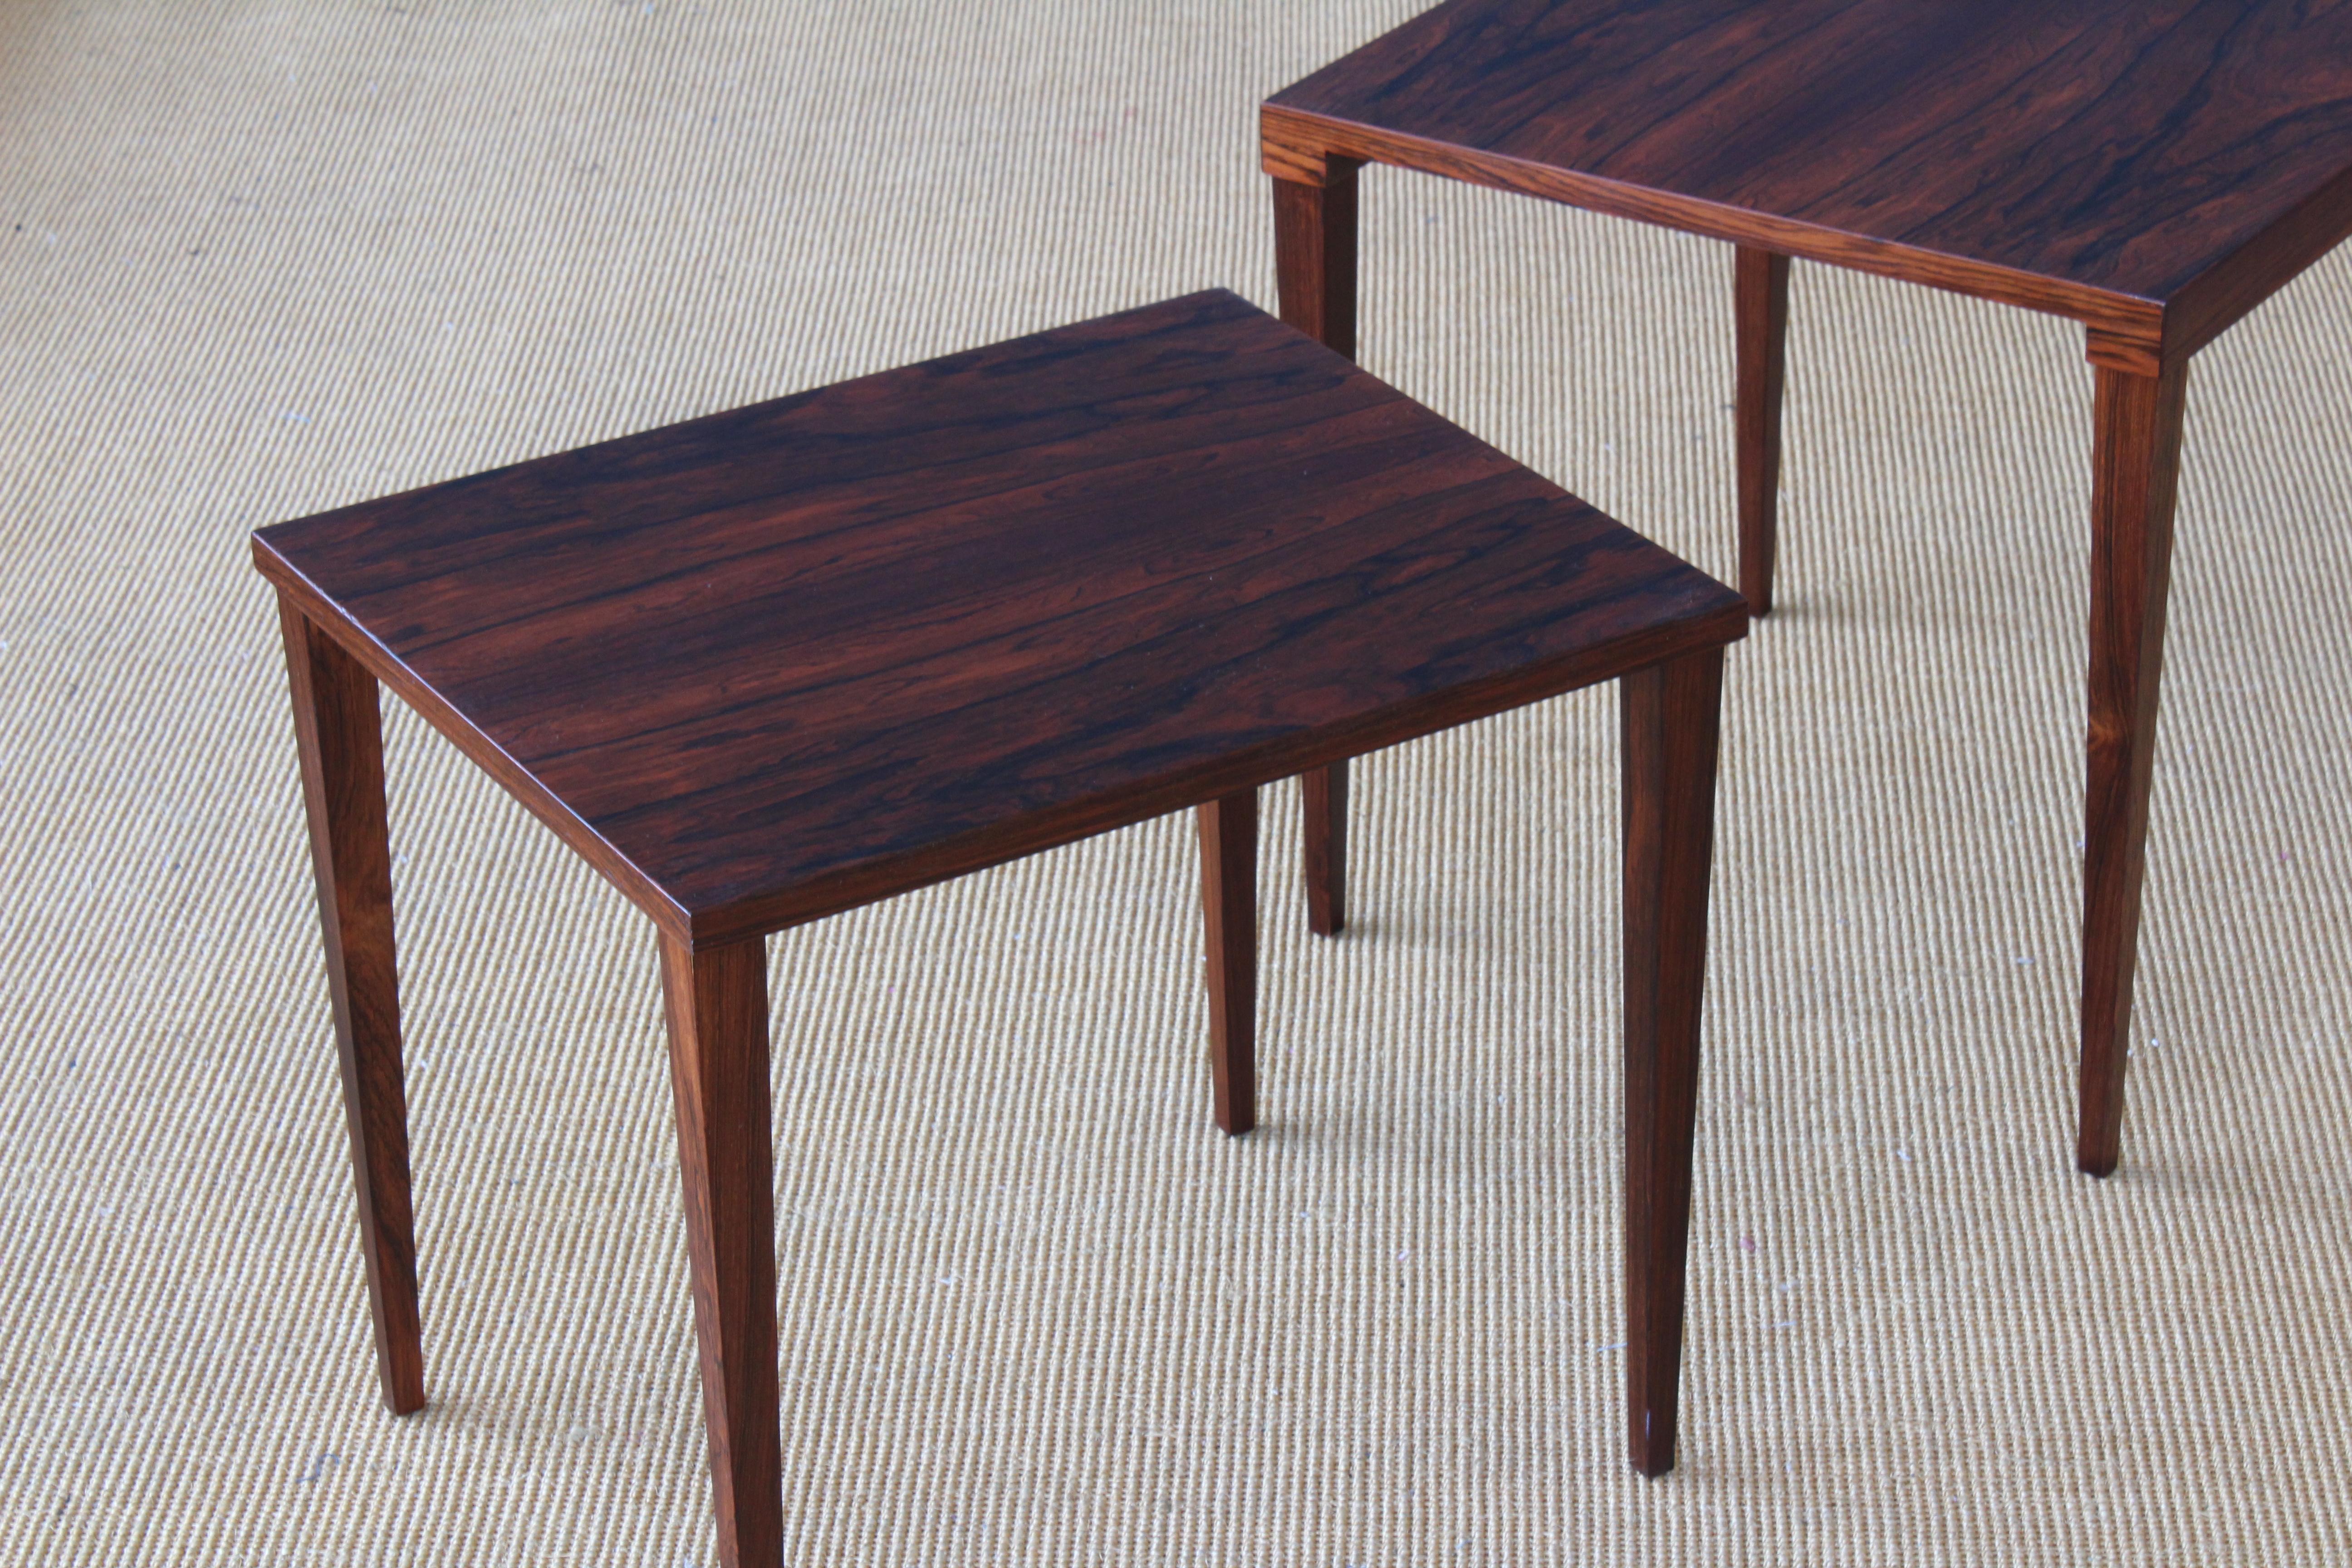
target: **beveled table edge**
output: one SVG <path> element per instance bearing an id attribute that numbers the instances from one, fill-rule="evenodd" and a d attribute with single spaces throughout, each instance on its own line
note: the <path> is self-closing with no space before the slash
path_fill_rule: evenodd
<path id="1" fill-rule="evenodd" d="M 1267 100 L 1261 105 L 1262 168 L 1274 178 L 1314 185 L 1326 184 L 1331 158 L 1377 163 L 1552 200 L 1562 204 L 2077 320 L 2095 332 L 2094 360 L 2153 363 L 2166 353 L 2167 308 L 2162 301 L 1893 241 L 1358 122 Z M 2352 187 L 2347 187 L 2345 217 L 2352 225 Z"/>
<path id="2" fill-rule="evenodd" d="M 251 542 L 257 569 L 311 619 L 675 939 L 699 952 L 773 932 L 1005 863 L 1622 676 L 1705 647 L 1727 646 L 1748 636 L 1746 601 L 1693 567 L 1694 574 L 1722 590 L 1722 601 L 1591 647 L 1369 711 L 1350 721 L 1235 750 L 1208 762 L 821 877 L 788 889 L 692 910 L 681 905 L 282 556 L 257 531 Z"/>

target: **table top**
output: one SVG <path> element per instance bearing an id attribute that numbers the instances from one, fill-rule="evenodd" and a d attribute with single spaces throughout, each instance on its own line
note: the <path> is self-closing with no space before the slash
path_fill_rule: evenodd
<path id="1" fill-rule="evenodd" d="M 262 530 L 253 545 L 262 573 L 680 939 L 704 947 L 806 921 L 1742 637 L 1745 604 L 1732 592 L 1230 292 L 1212 291 Z"/>
<path id="2" fill-rule="evenodd" d="M 1325 151 L 1399 163 L 2042 309 L 2124 330 L 2210 336 L 2352 229 L 2352 5 L 2305 0 L 1451 0 L 1276 95 L 1264 113 L 1268 169 L 1308 174 Z"/>

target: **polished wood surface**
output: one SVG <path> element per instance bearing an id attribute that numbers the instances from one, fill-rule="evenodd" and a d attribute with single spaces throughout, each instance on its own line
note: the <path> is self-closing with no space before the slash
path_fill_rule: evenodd
<path id="1" fill-rule="evenodd" d="M 1735 253 L 1735 287 L 1737 489 L 1739 537 L 1739 586 L 1753 616 L 1769 613 L 1777 548 L 1777 519 L 1790 258 L 1745 246 Z"/>
<path id="2" fill-rule="evenodd" d="M 1198 806 L 1216 1119 L 1235 1134 L 1255 1124 L 1256 787 L 1303 772 L 1328 823 L 1327 889 L 1337 926 L 1346 757 L 1619 676 L 1646 746 L 1628 808 L 1629 941 L 1628 1052 L 1647 1141 L 1629 1148 L 1628 1216 L 1641 1213 L 1636 1347 L 1670 1432 L 1682 1256 L 1667 1219 L 1687 1210 L 1691 1127 L 1675 1087 L 1691 1077 L 1705 920 L 1704 855 L 1714 718 L 1691 685 L 1748 626 L 1740 597 L 1228 292 L 1205 293 L 262 531 L 256 563 L 281 590 L 311 807 L 372 1271 L 406 1288 L 407 1329 L 379 1307 L 379 1342 L 415 1344 L 387 856 L 373 671 L 644 906 L 658 926 L 715 1505 L 725 1568 L 778 1560 L 782 1515 L 764 931 L 1185 805 Z"/>
<path id="3" fill-rule="evenodd" d="M 686 1220 L 719 1556 L 722 1568 L 780 1563 L 782 1545 L 777 1299 L 769 1066 L 769 1012 L 764 941 L 756 938 L 699 952 L 665 936 L 660 945 Z"/>
<path id="4" fill-rule="evenodd" d="M 258 567 L 677 937 L 700 949 L 777 929 L 1447 727 L 1737 636 L 1743 604 L 1731 592 L 1234 295 L 1216 290 L 263 531 L 254 541 Z"/>
<path id="5" fill-rule="evenodd" d="M 1276 95 L 1261 120 L 1267 172 L 1311 184 L 1332 156 L 1396 163 L 2074 317 L 2099 327 L 2111 353 L 2173 357 L 2191 351 L 2352 229 L 2352 7 L 2299 0 L 1989 0 L 1965 5 L 1895 0 L 1450 0 Z"/>
<path id="6" fill-rule="evenodd" d="M 1256 1126 L 1255 1047 L 1258 794 L 1254 788 L 1202 804 L 1195 810 L 1202 867 L 1213 1112 L 1218 1126 L 1231 1135 L 1245 1134 Z"/>
<path id="7" fill-rule="evenodd" d="M 1723 653 L 1713 648 L 1629 675 L 1620 681 L 1623 845 L 1625 1223 L 1629 1447 L 1633 1468 L 1649 1477 L 1675 1467 L 1686 1253 L 1706 950 Z"/>
<path id="8" fill-rule="evenodd" d="M 1980 5 L 1920 5 L 1912 0 L 1449 0 L 1279 93 L 1261 109 L 1263 160 L 1295 227 L 1307 190 L 1346 183 L 1349 220 L 1360 164 L 1378 161 L 1691 230 L 1734 241 L 1740 585 L 1759 616 L 1774 595 L 1780 394 L 1785 353 L 1786 257 L 1799 256 L 2078 318 L 2100 383 L 2092 626 L 2079 1166 L 2102 1175 L 2116 1165 L 2160 667 L 2181 381 L 2189 356 L 2352 233 L 2352 5 L 2291 0 L 1991 0 Z M 1352 299 L 1356 280 L 1325 276 L 1319 289 Z"/>
<path id="9" fill-rule="evenodd" d="M 377 684 L 366 670 L 283 598 L 280 613 L 358 1205 L 362 1253 L 383 1402 L 395 1415 L 415 1412 L 425 1403 L 392 899 L 391 868 Z"/>
<path id="10" fill-rule="evenodd" d="M 2134 979 L 2187 372 L 2181 363 L 2152 378 L 2100 368 L 2096 386 L 2084 912 L 2084 942 L 2077 1164 L 2086 1173 L 2107 1176 L 2118 1163 Z"/>

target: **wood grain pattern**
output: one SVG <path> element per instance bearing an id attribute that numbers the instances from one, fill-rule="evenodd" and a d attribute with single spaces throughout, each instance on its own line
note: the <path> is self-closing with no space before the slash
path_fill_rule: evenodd
<path id="1" fill-rule="evenodd" d="M 1358 239 L 1356 163 L 1336 158 L 1328 162 L 1313 186 L 1277 179 L 1274 184 L 1277 294 L 1282 321 L 1352 360 L 1356 348 Z M 1348 760 L 1307 772 L 1301 778 L 1303 870 L 1311 931 L 1327 937 L 1340 934 L 1346 922 Z"/>
<path id="2" fill-rule="evenodd" d="M 1238 791 L 1739 636 L 1738 596 L 1230 293 L 1214 291 L 504 469 L 257 533 L 256 563 L 678 939 L 710 948 Z"/>
<path id="3" fill-rule="evenodd" d="M 1303 871 L 1311 932 L 1332 938 L 1343 932 L 1347 922 L 1349 762 L 1340 760 L 1304 773 L 1300 779 L 1303 819 Z"/>
<path id="4" fill-rule="evenodd" d="M 2161 359 L 2167 363 L 2182 362 L 2352 235 L 2352 167 L 2347 168 L 2263 231 L 2205 270 L 2168 305 Z M 2149 364 L 2139 373 L 2153 375 L 2158 367 Z"/>
<path id="5" fill-rule="evenodd" d="M 2105 1174 L 2117 1157 L 2176 455 L 2152 452 L 2147 431 L 2178 427 L 2175 388 L 2190 355 L 2352 234 L 2352 5 L 2294 0 L 1992 0 L 1963 6 L 1901 0 L 1449 0 L 1279 93 L 1261 108 L 1264 166 L 1278 179 L 1310 186 L 1365 160 L 1390 163 L 1728 239 L 1739 246 L 1741 585 L 1759 613 L 1769 605 L 1777 529 L 1766 471 L 1778 456 L 1777 394 L 1786 304 L 1763 255 L 1797 256 L 2080 319 L 2102 392 L 2093 643 L 2080 1164 Z"/>
<path id="6" fill-rule="evenodd" d="M 2118 1163 L 2134 973 L 2139 921 L 2187 367 L 2178 363 L 2157 377 L 2141 377 L 2101 368 L 2096 374 L 2084 924 L 2084 941 L 2078 1164 L 2088 1174 L 2107 1176 Z"/>
<path id="7" fill-rule="evenodd" d="M 2352 226 L 2352 8 L 2298 0 L 1999 0 L 1926 6 L 1912 0 L 1450 0 L 1275 96 L 1261 121 L 1268 172 L 1294 174 L 1333 154 L 1378 161 L 1529 193 L 1750 245 L 2073 316 L 2169 359 L 2211 336 Z M 2190 319 L 2168 333 L 2166 306 L 2178 300 Z"/>
<path id="8" fill-rule="evenodd" d="M 1217 1124 L 1229 1134 L 1244 1134 L 1255 1127 L 1256 879 L 1258 795 L 1254 788 L 1199 805 L 1196 815 L 1201 857 L 1206 954 L 1205 974 L 1210 1004 L 1211 1057 L 1214 1115 Z"/>
<path id="9" fill-rule="evenodd" d="M 1675 1466 L 1686 1251 L 1706 937 L 1722 654 L 1714 648 L 1628 675 L 1621 682 L 1623 856 L 1625 1187 L 1628 1415 L 1631 1464 L 1644 1476 L 1661 1475 Z"/>
<path id="10" fill-rule="evenodd" d="M 1357 163 L 1340 160 L 1333 164 L 1324 184 L 1310 185 L 1277 179 L 1273 184 L 1278 307 L 1281 321 L 1350 360 L 1356 352 L 1359 224 Z"/>
<path id="11" fill-rule="evenodd" d="M 671 938 L 661 940 L 661 962 L 719 1558 L 722 1568 L 778 1564 L 782 1547 L 777 1311 L 769 1064 L 769 1014 L 764 942 L 759 938 L 698 952 Z"/>
<path id="12" fill-rule="evenodd" d="M 383 1399 L 394 1414 L 422 1410 L 425 1395 L 380 714 L 376 681 L 289 602 L 279 605 L 358 1205 L 362 1242 Z"/>
<path id="13" fill-rule="evenodd" d="M 1739 585 L 1752 616 L 1762 616 L 1770 610 L 1777 543 L 1777 504 L 1780 476 L 1790 258 L 1743 246 L 1735 258 L 1736 414 L 1738 510 L 1739 536 Z"/>
<path id="14" fill-rule="evenodd" d="M 691 930 L 689 914 L 534 775 L 469 720 L 467 715 L 355 624 L 332 600 L 306 580 L 265 566 L 283 602 L 297 606 L 322 637 L 340 647 L 480 767 L 665 930 L 683 932 Z M 257 560 L 267 548 L 256 542 Z"/>
<path id="15" fill-rule="evenodd" d="M 1698 1000 L 1689 932 L 1703 932 L 1705 823 L 1694 821 L 1695 687 L 1748 626 L 1739 597 L 1233 295 L 1217 290 L 263 531 L 254 556 L 283 595 L 352 1106 L 365 1210 L 405 1237 L 404 1165 L 390 1182 L 399 1066 L 373 670 L 552 826 L 657 921 L 721 1561 L 774 1563 L 782 1549 L 765 931 L 1186 805 L 1199 805 L 1217 1119 L 1236 1134 L 1255 1124 L 1256 786 L 1294 773 L 1323 780 L 1331 917 L 1339 914 L 1347 757 L 1633 670 L 1646 751 L 1628 851 L 1629 903 L 1652 911 L 1628 954 L 1647 997 L 1634 1005 L 1649 1100 L 1673 1100 Z M 1689 1189 L 1687 1113 L 1676 1143 L 1671 1103 L 1651 1115 L 1636 1189 L 1650 1211 Z M 1680 1342 L 1654 1213 L 1634 1339 L 1650 1364 Z M 1344 182 L 1314 192 L 1319 245 L 1353 231 Z M 1341 336 L 1340 291 L 1325 279 L 1318 330 Z"/>

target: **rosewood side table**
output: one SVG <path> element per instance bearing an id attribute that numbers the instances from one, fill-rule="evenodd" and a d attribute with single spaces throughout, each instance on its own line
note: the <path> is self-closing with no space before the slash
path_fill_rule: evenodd
<path id="1" fill-rule="evenodd" d="M 1283 318 L 1353 355 L 1357 169 L 1376 161 L 1734 241 L 1740 584 L 1756 615 L 1770 605 L 1789 257 L 1848 267 L 2081 320 L 2096 375 L 2078 1166 L 2103 1177 L 2117 1164 L 2186 374 L 2189 356 L 2352 232 L 2352 5 L 2271 0 L 1450 0 L 1271 98 L 1262 108 L 1263 163 L 1274 181 Z M 1309 907 L 1318 931 L 1343 920 L 1345 764 L 1307 779 Z"/>
<path id="2" fill-rule="evenodd" d="M 1620 680 L 1622 725 L 1629 1420 L 1635 1464 L 1660 1470 L 1673 1458 L 1722 650 L 1747 629 L 1738 595 L 1232 294 L 1217 290 L 262 530 L 255 561 L 279 594 L 384 1400 L 397 1413 L 424 1404 L 377 683 L 386 683 L 649 915 L 658 931 L 720 1556 L 732 1568 L 778 1562 L 782 1534 L 766 933 L 1177 809 L 1199 808 L 1215 1118 L 1231 1133 L 1253 1126 L 1257 785 L 1601 680 Z"/>

